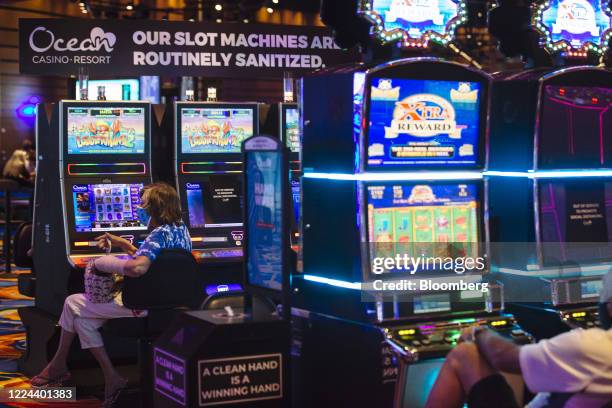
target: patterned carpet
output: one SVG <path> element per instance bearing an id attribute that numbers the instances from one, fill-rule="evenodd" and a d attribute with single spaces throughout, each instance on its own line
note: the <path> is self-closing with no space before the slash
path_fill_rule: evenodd
<path id="1" fill-rule="evenodd" d="M 25 333 L 17 312 L 18 307 L 29 306 L 33 304 L 33 300 L 18 293 L 15 279 L 0 279 L 0 388 L 11 387 L 22 388 L 29 387 L 29 379 L 17 372 L 17 360 L 25 348 Z M 61 408 L 66 407 L 73 408 L 77 407 L 90 408 L 99 407 L 100 403 L 96 398 L 67 403 L 42 403 L 34 401 L 4 404 L 0 403 L 0 407 L 47 407 Z M 25 272 L 17 268 L 14 273 Z"/>

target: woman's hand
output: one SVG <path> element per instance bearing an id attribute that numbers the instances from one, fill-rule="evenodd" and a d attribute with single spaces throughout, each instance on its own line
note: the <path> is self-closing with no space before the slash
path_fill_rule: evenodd
<path id="1" fill-rule="evenodd" d="M 108 233 L 102 235 L 95 238 L 98 248 L 102 250 L 110 250 L 114 246 L 122 249 L 127 252 L 132 246 L 127 240 L 118 236 Z"/>

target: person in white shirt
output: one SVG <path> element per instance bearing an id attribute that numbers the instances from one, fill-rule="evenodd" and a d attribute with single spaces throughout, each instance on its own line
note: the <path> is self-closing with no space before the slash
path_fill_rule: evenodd
<path id="1" fill-rule="evenodd" d="M 461 333 L 460 342 L 448 355 L 426 402 L 426 408 L 461 408 L 466 403 L 469 408 L 516 408 L 520 407 L 511 388 L 500 372 L 521 374 L 528 389 L 537 395 L 526 407 L 531 408 L 599 408 L 612 404 L 612 270 L 603 278 L 603 287 L 600 299 L 600 312 L 601 328 L 575 329 L 535 344 L 519 346 L 483 326 L 474 326 Z"/>

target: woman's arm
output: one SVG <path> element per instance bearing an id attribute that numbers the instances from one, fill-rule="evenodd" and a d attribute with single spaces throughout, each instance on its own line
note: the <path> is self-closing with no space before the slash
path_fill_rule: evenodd
<path id="1" fill-rule="evenodd" d="M 139 277 L 145 274 L 148 270 L 151 265 L 151 261 L 148 257 L 144 256 L 138 256 L 135 258 L 127 261 L 124 266 L 124 275 L 131 277 Z"/>

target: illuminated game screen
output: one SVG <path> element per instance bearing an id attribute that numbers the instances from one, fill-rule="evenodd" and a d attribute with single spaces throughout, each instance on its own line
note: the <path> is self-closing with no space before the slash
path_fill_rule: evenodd
<path id="1" fill-rule="evenodd" d="M 555 86 L 549 85 L 544 87 L 541 112 L 539 144 L 539 166 L 545 168 L 571 168 L 594 167 L 612 167 L 612 88 L 593 87 Z"/>
<path id="2" fill-rule="evenodd" d="M 144 107 L 68 107 L 66 124 L 67 142 L 67 154 L 141 154 L 145 152 L 145 146 L 146 116 Z"/>
<path id="3" fill-rule="evenodd" d="M 481 88 L 479 83 L 468 82 L 373 78 L 372 83 L 368 123 L 368 164 L 369 168 L 433 166 L 472 166 L 478 163 L 479 122 L 480 118 Z"/>
<path id="4" fill-rule="evenodd" d="M 200 182 L 189 182 L 185 183 L 185 187 L 188 206 L 188 212 L 189 226 L 192 228 L 209 228 L 240 227 L 243 225 L 242 220 L 241 179 L 233 175 L 211 175 L 207 179 Z"/>
<path id="5" fill-rule="evenodd" d="M 140 192 L 143 187 L 143 183 L 138 184 L 76 184 L 72 186 L 72 197 L 76 232 L 99 232 L 137 230 L 146 230 L 147 226 L 142 224 L 138 217 L 136 208 L 140 205 Z"/>
<path id="6" fill-rule="evenodd" d="M 181 112 L 181 150 L 182 154 L 201 153 L 240 153 L 242 141 L 254 135 L 254 110 L 250 108 L 190 108 L 182 107 Z"/>
<path id="7" fill-rule="evenodd" d="M 477 184 L 390 184 L 368 185 L 367 192 L 368 239 L 371 258 L 386 257 L 393 257 L 397 255 L 443 257 L 469 256 L 474 257 L 478 256 L 479 229 L 479 205 Z"/>
<path id="8" fill-rule="evenodd" d="M 250 193 L 248 200 L 248 226 L 247 230 L 248 238 L 247 276 L 250 284 L 269 289 L 282 290 L 282 263 L 283 241 L 281 232 L 283 228 L 282 216 L 281 169 L 281 154 L 277 152 L 248 152 L 246 175 L 247 188 Z"/>
<path id="9" fill-rule="evenodd" d="M 285 142 L 290 151 L 294 153 L 299 153 L 301 149 L 300 135 L 299 124 L 299 110 L 296 108 L 288 108 L 285 112 L 285 123 L 283 124 L 284 128 Z"/>
<path id="10" fill-rule="evenodd" d="M 96 100 L 98 96 L 98 86 L 104 86 L 105 97 L 107 101 L 136 101 L 140 99 L 140 81 L 137 79 L 115 79 L 111 80 L 88 80 L 88 100 Z M 76 96 L 78 100 L 80 97 L 80 90 L 78 80 L 76 84 Z"/>
<path id="11" fill-rule="evenodd" d="M 612 181 L 600 180 L 581 180 L 572 182 L 564 181 L 547 181 L 538 183 L 539 192 L 540 232 L 544 259 L 546 263 L 595 261 L 612 259 L 611 245 L 612 237 Z"/>

